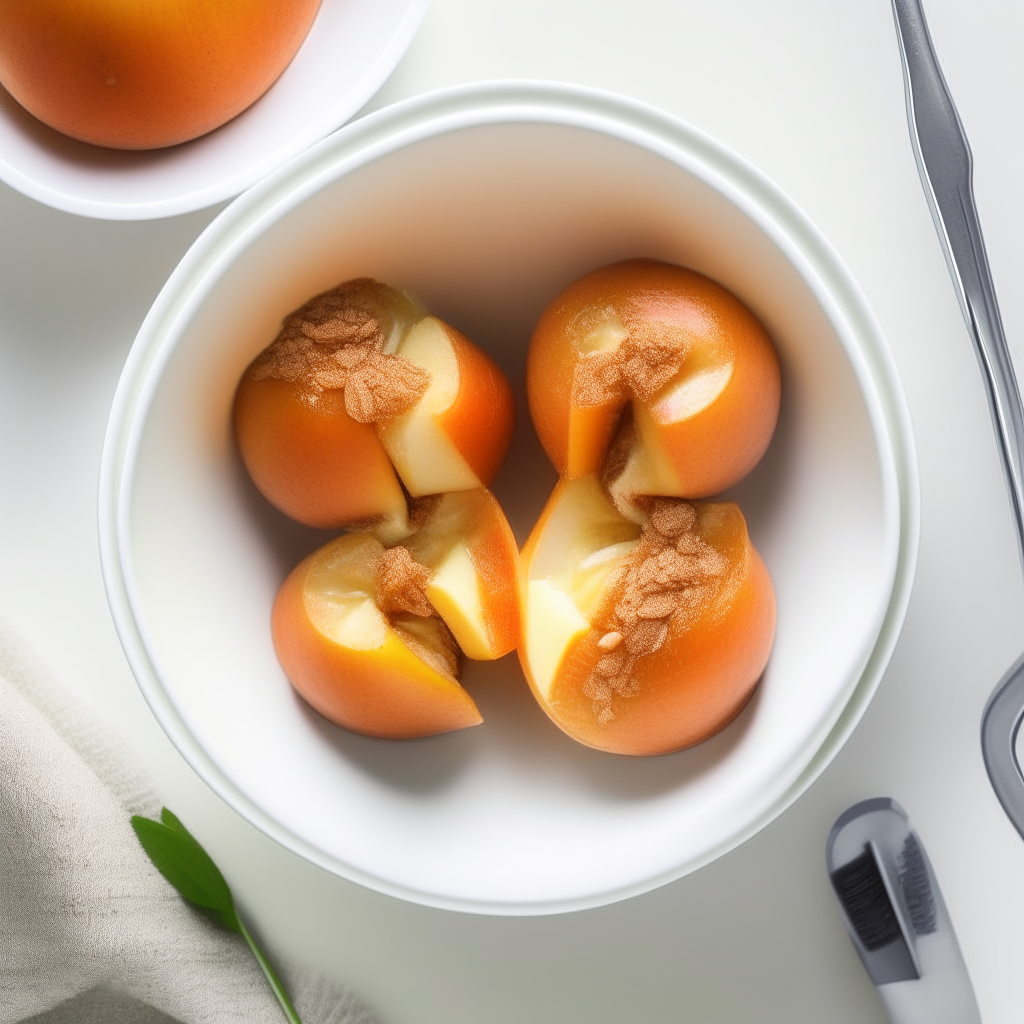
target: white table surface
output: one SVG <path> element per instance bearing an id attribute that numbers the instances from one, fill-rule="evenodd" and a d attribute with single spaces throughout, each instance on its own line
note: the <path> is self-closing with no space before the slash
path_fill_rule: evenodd
<path id="1" fill-rule="evenodd" d="M 1005 819 L 986 781 L 978 741 L 979 716 L 993 684 L 1024 647 L 1024 593 L 1006 497 L 979 372 L 923 198 L 909 145 L 896 41 L 888 0 L 737 0 L 716 4 L 677 0 L 435 0 L 420 35 L 372 106 L 457 82 L 512 76 L 566 80 L 619 91 L 660 106 L 717 137 L 770 175 L 823 230 L 857 278 L 890 341 L 911 408 L 922 471 L 922 541 L 916 586 L 903 635 L 881 689 L 851 741 L 812 789 L 774 824 L 721 861 L 654 893 L 599 910 L 543 919 L 496 919 L 423 909 L 366 891 L 315 868 L 258 833 L 208 790 L 165 739 L 134 684 L 112 626 L 101 583 L 96 543 L 96 475 L 107 412 L 121 366 L 140 321 L 167 274 L 215 211 L 143 224 L 104 223 L 59 214 L 0 187 L 0 607 L 57 675 L 126 738 L 159 781 L 168 802 L 209 848 L 236 890 L 240 905 L 274 952 L 349 982 L 389 1024 L 734 1024 L 883 1022 L 885 1016 L 841 926 L 823 868 L 823 842 L 834 817 L 856 799 L 887 793 L 903 803 L 927 845 L 954 919 L 986 1024 L 1020 1021 L 1019 967 L 1024 957 L 1024 844 Z M 1023 7 L 1000 0 L 925 0 L 933 36 L 975 153 L 977 198 L 1011 347 L 1024 366 L 1024 258 Z"/>

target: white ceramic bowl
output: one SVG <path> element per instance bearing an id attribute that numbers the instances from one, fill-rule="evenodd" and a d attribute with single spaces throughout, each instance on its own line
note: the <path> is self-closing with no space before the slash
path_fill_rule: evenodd
<path id="1" fill-rule="evenodd" d="M 760 174 L 707 137 L 663 113 L 630 101 L 563 85 L 501 84 L 460 88 L 397 105 L 344 129 L 242 196 L 207 229 L 170 278 L 140 331 L 115 399 L 103 460 L 100 500 L 102 562 L 115 621 L 142 690 L 174 743 L 211 786 L 259 828 L 317 864 L 380 891 L 434 906 L 490 913 L 531 914 L 591 907 L 652 888 L 707 863 L 760 829 L 802 793 L 839 748 L 864 710 L 890 657 L 907 604 L 917 544 L 917 484 L 911 432 L 894 368 L 870 311 L 835 254 L 802 215 Z M 758 313 L 776 342 L 783 368 L 783 413 L 767 458 L 735 492 L 778 588 L 778 634 L 771 660 L 755 698 L 728 730 L 690 751 L 645 760 L 609 756 L 580 747 L 560 734 L 535 706 L 514 660 L 469 667 L 466 680 L 487 721 L 479 728 L 427 740 L 394 743 L 353 735 L 326 723 L 293 694 L 275 659 L 268 626 L 273 595 L 289 569 L 324 539 L 272 511 L 249 484 L 235 452 L 229 421 L 234 386 L 247 362 L 274 337 L 282 316 L 314 293 L 354 276 L 370 275 L 408 289 L 492 352 L 520 389 L 530 328 L 549 299 L 576 276 L 610 261 L 639 254 L 693 266 L 728 285 Z M 522 540 L 554 483 L 522 404 L 516 445 L 495 486 Z"/>
<path id="2" fill-rule="evenodd" d="M 290 65 L 266 94 L 240 115 L 212 133 L 185 144 L 161 150 L 133 152 L 106 149 L 71 140 L 35 120 L 0 87 L 0 180 L 30 197 L 61 210 L 90 217 L 118 220 L 142 220 L 171 216 L 212 205 L 236 195 L 327 135 L 359 110 L 382 85 L 408 47 L 426 11 L 428 0 L 324 0 L 312 29 Z"/>

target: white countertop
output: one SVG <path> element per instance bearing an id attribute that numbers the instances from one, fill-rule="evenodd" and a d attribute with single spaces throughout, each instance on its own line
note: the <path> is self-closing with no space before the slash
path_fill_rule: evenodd
<path id="1" fill-rule="evenodd" d="M 345 980 L 390 1024 L 772 1024 L 883 1022 L 885 1015 L 841 925 L 823 868 L 823 841 L 836 815 L 859 798 L 891 794 L 903 804 L 927 846 L 956 926 L 986 1024 L 1019 1021 L 1018 971 L 1024 952 L 1024 844 L 1005 818 L 986 780 L 978 740 L 980 713 L 995 682 L 1024 648 L 1024 594 L 1008 505 L 981 379 L 921 190 L 909 145 L 896 40 L 888 1 L 734 0 L 727 4 L 591 0 L 434 0 L 418 39 L 371 107 L 441 86 L 489 78 L 549 78 L 599 86 L 653 103 L 700 127 L 761 168 L 817 223 L 856 277 L 888 338 L 903 380 L 917 436 L 922 491 L 922 539 L 917 581 L 902 639 L 879 693 L 846 748 L 804 797 L 769 828 L 708 868 L 648 895 L 596 911 L 549 918 L 497 919 L 424 909 L 369 892 L 313 867 L 257 832 L 208 790 L 164 737 L 133 682 L 107 611 L 96 550 L 96 476 L 108 406 L 133 335 L 163 280 L 215 210 L 154 223 L 106 223 L 57 213 L 0 187 L 0 608 L 64 682 L 125 737 L 159 781 L 167 802 L 207 846 L 231 882 L 243 910 L 276 954 Z M 1024 144 L 1018 116 L 1024 91 L 1024 8 L 995 0 L 924 0 L 933 37 L 975 153 L 977 199 L 1009 338 L 1018 366 L 1024 365 L 1024 290 L 1013 287 L 1024 271 Z"/>

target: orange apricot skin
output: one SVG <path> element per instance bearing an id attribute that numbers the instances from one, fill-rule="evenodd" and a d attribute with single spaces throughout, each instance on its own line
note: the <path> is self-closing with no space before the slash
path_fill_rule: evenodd
<path id="1" fill-rule="evenodd" d="M 619 410 L 619 405 L 610 406 L 611 414 L 598 418 L 608 423 L 602 443 L 600 424 L 591 429 L 571 430 L 571 418 L 573 413 L 572 390 L 574 369 L 579 356 L 572 328 L 579 308 L 585 300 L 585 296 L 575 297 L 581 286 L 578 280 L 555 298 L 543 312 L 533 332 L 527 355 L 526 378 L 528 403 L 534 428 L 545 451 L 559 475 L 575 479 L 597 471 L 612 434 Z M 587 449 L 585 453 L 577 452 L 580 447 Z"/>
<path id="2" fill-rule="evenodd" d="M 484 524 L 469 549 L 470 558 L 484 585 L 489 639 L 495 660 L 518 649 L 521 631 L 518 589 L 518 548 L 510 526 L 498 502 L 489 491 L 485 491 L 490 508 L 490 513 L 483 517 Z"/>
<path id="3" fill-rule="evenodd" d="M 174 145 L 206 134 L 237 115 L 258 99 L 284 71 L 308 33 L 321 0 L 5 0 L 0 5 L 0 82 L 25 109 L 57 131 L 85 142 L 119 149 L 150 149 Z"/>
<path id="4" fill-rule="evenodd" d="M 724 491 L 745 477 L 761 460 L 773 436 L 780 410 L 781 388 L 778 358 L 760 323 L 742 306 L 738 306 L 725 333 L 731 349 L 733 370 L 728 383 L 714 402 L 688 418 L 672 422 L 662 421 L 655 402 L 654 417 L 659 442 L 672 463 L 681 485 L 681 492 L 685 497 L 704 498 Z"/>
<path id="5" fill-rule="evenodd" d="M 452 405 L 438 417 L 439 424 L 485 488 L 490 484 L 507 455 L 512 439 L 515 420 L 515 403 L 510 384 L 502 371 L 489 355 L 454 328 L 442 321 L 442 325 L 452 345 L 457 362 L 460 382 L 459 391 Z"/>
<path id="6" fill-rule="evenodd" d="M 303 585 L 310 559 L 305 560 L 289 575 L 276 597 L 272 612 L 272 635 L 276 653 L 283 670 L 299 695 L 325 718 L 349 730 L 374 737 L 400 739 L 425 737 L 481 724 L 482 718 L 471 697 L 459 684 L 435 671 L 414 655 L 393 633 L 381 648 L 355 651 L 335 643 L 316 629 L 304 608 Z"/>
<path id="7" fill-rule="evenodd" d="M 780 374 L 777 356 L 764 329 L 747 307 L 718 283 L 694 271 L 654 260 L 636 259 L 607 266 L 576 280 L 551 302 L 536 325 L 527 359 L 527 392 L 533 423 L 543 446 L 559 474 L 574 479 L 599 471 L 625 402 L 580 408 L 572 400 L 573 374 L 580 355 L 578 344 L 584 326 L 596 311 L 613 310 L 629 333 L 643 334 L 651 320 L 667 324 L 713 364 L 733 363 L 733 374 L 719 398 L 703 411 L 674 424 L 657 422 L 661 443 L 682 481 L 684 497 L 705 497 L 737 483 L 760 459 L 769 443 L 779 414 Z"/>
<path id="8" fill-rule="evenodd" d="M 258 489 L 275 507 L 302 523 L 319 528 L 337 528 L 405 508 L 405 500 L 398 479 L 373 425 L 357 423 L 345 410 L 342 390 L 326 391 L 311 397 L 296 383 L 266 378 L 257 380 L 247 371 L 237 389 L 234 407 L 235 434 L 243 461 Z"/>

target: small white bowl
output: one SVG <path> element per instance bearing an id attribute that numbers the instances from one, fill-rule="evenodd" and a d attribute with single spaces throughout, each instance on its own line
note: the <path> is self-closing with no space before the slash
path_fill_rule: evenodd
<path id="1" fill-rule="evenodd" d="M 895 370 L 872 314 L 835 253 L 793 205 L 753 168 L 686 124 L 636 102 L 564 85 L 500 83 L 459 88 L 393 106 L 340 131 L 241 197 L 207 229 L 171 276 L 140 331 L 114 402 L 103 458 L 100 493 L 101 556 L 114 619 L 141 688 L 171 739 L 212 787 L 259 828 L 317 864 L 377 890 L 432 906 L 500 914 L 535 914 L 592 907 L 656 887 L 707 863 L 762 828 L 801 794 L 835 754 L 865 709 L 891 656 L 909 596 L 918 538 L 917 476 L 910 426 Z M 555 481 L 521 403 L 524 356 L 532 325 L 549 299 L 580 273 L 636 254 L 696 267 L 730 287 L 758 313 L 776 342 L 783 368 L 783 414 L 764 463 L 735 491 L 774 578 L 779 602 L 778 637 L 762 685 L 739 719 L 711 741 L 679 754 L 637 760 L 600 754 L 565 739 L 535 706 L 514 660 L 469 667 L 466 680 L 487 721 L 481 728 L 415 742 L 376 741 L 330 726 L 295 696 L 276 662 L 268 628 L 272 598 L 288 570 L 324 539 L 270 510 L 245 476 L 233 444 L 229 414 L 236 381 L 249 360 L 274 337 L 282 316 L 315 292 L 365 274 L 409 289 L 493 353 L 520 389 L 520 425 L 512 456 L 494 486 L 522 540 Z"/>
<path id="2" fill-rule="evenodd" d="M 97 147 L 65 137 L 27 114 L 0 86 L 0 179 L 23 194 L 62 211 L 100 219 L 145 220 L 171 216 L 207 207 L 236 195 L 335 130 L 362 107 L 389 76 L 408 47 L 426 11 L 429 0 L 324 0 L 309 34 L 287 70 L 254 105 L 217 130 L 191 142 L 161 150 L 123 151 Z"/>

